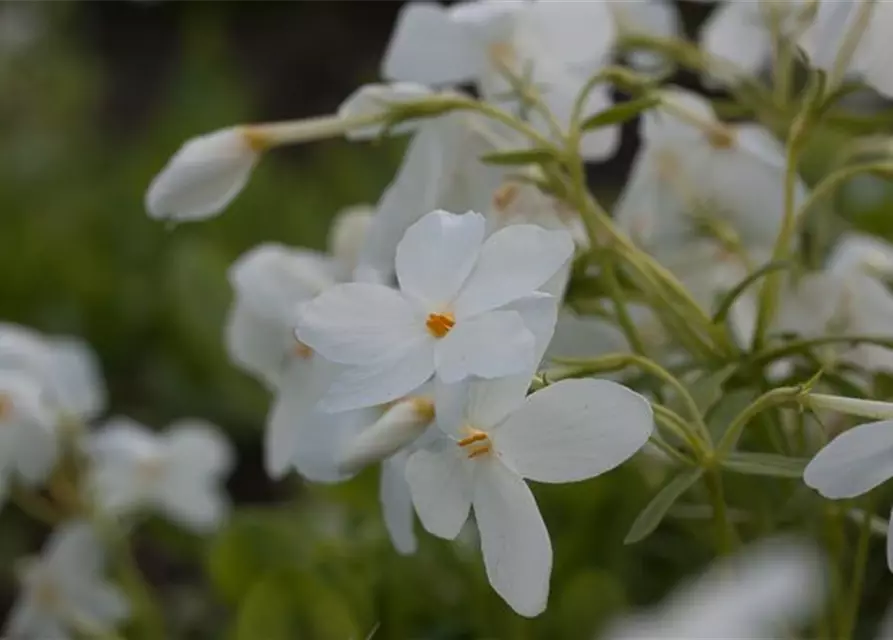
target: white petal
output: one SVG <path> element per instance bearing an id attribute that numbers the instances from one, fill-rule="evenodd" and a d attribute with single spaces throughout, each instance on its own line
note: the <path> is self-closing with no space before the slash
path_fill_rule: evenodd
<path id="1" fill-rule="evenodd" d="M 96 578 L 87 580 L 81 578 L 77 589 L 70 594 L 71 598 L 70 607 L 77 612 L 77 616 L 84 624 L 99 630 L 107 630 L 127 617 L 129 610 L 129 604 L 123 593 L 117 588 L 101 579 Z"/>
<path id="2" fill-rule="evenodd" d="M 629 345 L 622 331 L 609 321 L 603 318 L 594 316 L 580 316 L 568 309 L 562 309 L 558 315 L 553 338 L 548 346 L 547 358 L 597 357 L 608 353 L 628 351 Z"/>
<path id="3" fill-rule="evenodd" d="M 256 376 L 271 388 L 276 388 L 282 374 L 283 366 L 289 361 L 288 354 L 289 348 L 299 347 L 292 328 L 285 326 L 280 322 L 264 318 L 252 312 L 248 305 L 237 301 L 230 311 L 225 326 L 225 346 L 231 361 L 246 372 Z"/>
<path id="4" fill-rule="evenodd" d="M 242 130 L 236 127 L 223 129 L 191 139 L 183 145 L 151 183 L 145 197 L 145 207 L 152 218 L 171 218 L 177 220 L 197 220 L 211 217 L 221 212 L 238 194 L 245 186 L 259 157 Z"/>
<path id="5" fill-rule="evenodd" d="M 433 444 L 430 448 L 416 451 L 410 455 L 406 465 L 406 478 L 411 492 L 413 505 L 425 529 L 434 535 L 448 539 L 455 539 L 467 519 L 471 500 L 471 470 L 467 468 L 467 459 L 455 443 L 445 438 Z"/>
<path id="6" fill-rule="evenodd" d="M 536 365 L 535 358 L 537 347 L 533 334 L 525 327 L 522 317 L 516 311 L 492 311 L 460 321 L 436 345 L 435 358 L 437 377 L 447 384 L 458 382 L 471 375 L 487 378 L 494 378 L 532 370 Z"/>
<path id="7" fill-rule="evenodd" d="M 464 26 L 451 20 L 448 11 L 440 5 L 426 2 L 413 2 L 403 6 L 382 63 L 382 74 L 385 78 L 429 84 L 457 83 L 470 80 L 482 66 L 482 53 Z"/>
<path id="8" fill-rule="evenodd" d="M 552 551 L 549 535 L 533 496 L 523 479 L 492 456 L 476 465 L 473 500 L 475 518 L 479 529 L 484 560 L 489 581 L 498 594 L 520 615 L 532 617 L 541 613 L 546 607 L 552 563 Z"/>
<path id="9" fill-rule="evenodd" d="M 398 82 L 386 84 L 365 84 L 351 94 L 339 107 L 338 114 L 342 119 L 367 118 L 387 115 L 388 111 L 391 106 L 424 98 L 432 93 L 430 89 L 423 85 L 410 82 Z M 375 124 L 351 129 L 344 135 L 350 140 L 366 140 L 375 138 L 383 132 L 384 124 Z M 392 129 L 390 133 L 403 133 L 413 128 L 414 122 L 403 122 Z"/>
<path id="10" fill-rule="evenodd" d="M 806 467 L 803 478 L 805 483 L 829 499 L 851 498 L 867 492 L 893 476 L 893 421 L 881 421 L 857 426 L 839 435 L 819 452 Z"/>
<path id="11" fill-rule="evenodd" d="M 102 377 L 101 368 L 95 353 L 87 344 L 80 340 L 71 338 L 48 338 L 47 342 L 51 351 L 52 383 L 52 401 L 62 411 L 86 420 L 94 419 L 106 406 L 107 393 Z"/>
<path id="12" fill-rule="evenodd" d="M 772 45 L 770 29 L 763 19 L 763 8 L 756 3 L 742 2 L 729 2 L 718 6 L 701 32 L 701 46 L 710 55 L 733 64 L 745 75 L 756 76 L 769 59 Z M 718 81 L 729 82 L 738 79 L 730 76 L 721 62 L 710 69 Z"/>
<path id="13" fill-rule="evenodd" d="M 207 483 L 185 482 L 172 476 L 166 480 L 158 495 L 158 506 L 170 519 L 196 531 L 204 533 L 212 531 L 219 526 L 229 510 L 229 502 L 222 490 Z"/>
<path id="14" fill-rule="evenodd" d="M 893 513 L 891 513 L 888 526 L 886 545 L 886 553 L 888 568 L 893 573 Z M 884 635 L 878 636 L 881 638 L 893 637 L 893 633 L 888 636 Z M 889 624 L 893 625 L 893 621 Z"/>
<path id="15" fill-rule="evenodd" d="M 610 54 L 616 37 L 615 23 L 607 2 L 535 2 L 526 4 L 517 25 L 516 46 L 523 54 L 530 54 L 535 62 L 547 56 L 560 63 L 590 71 L 600 67 Z"/>
<path id="16" fill-rule="evenodd" d="M 867 31 L 860 43 L 859 52 L 861 58 L 857 63 L 867 82 L 885 97 L 890 98 L 893 94 L 893 71 L 890 67 L 890 61 L 893 57 L 893 42 L 890 37 L 890 32 L 893 25 L 893 12 L 887 2 L 876 3 L 872 13 Z"/>
<path id="17" fill-rule="evenodd" d="M 429 380 L 434 373 L 434 351 L 432 342 L 423 339 L 405 348 L 401 356 L 396 359 L 382 361 L 368 365 L 352 367 L 339 374 L 317 405 L 320 410 L 327 412 L 335 412 L 379 405 L 404 397 Z"/>
<path id="18" fill-rule="evenodd" d="M 37 423 L 26 425 L 20 432 L 19 436 L 16 440 L 14 453 L 15 457 L 14 467 L 24 481 L 33 484 L 43 480 L 50 474 L 58 458 L 59 448 L 56 434 L 50 427 Z"/>
<path id="19" fill-rule="evenodd" d="M 403 452 L 384 461 L 381 468 L 380 487 L 380 497 L 385 525 L 392 542 L 396 550 L 403 555 L 413 554 L 417 548 L 417 542 L 414 530 L 414 511 L 412 505 L 412 498 L 409 486 L 405 477 L 405 472 L 408 454 Z"/>
<path id="20" fill-rule="evenodd" d="M 361 251 L 376 214 L 375 208 L 364 204 L 359 204 L 344 208 L 337 213 L 332 222 L 329 230 L 328 241 L 329 252 L 335 259 L 338 265 L 339 277 L 344 280 L 349 280 L 354 270 L 358 265 Z"/>
<path id="21" fill-rule="evenodd" d="M 662 38 L 678 38 L 682 30 L 682 26 L 678 9 L 672 2 L 664 0 L 647 0 L 643 2 L 621 3 L 609 3 L 610 7 L 613 11 L 618 30 L 622 36 L 640 35 Z M 642 71 L 657 71 L 666 63 L 665 57 L 656 52 L 644 51 L 635 51 L 630 58 L 631 66 Z"/>
<path id="22" fill-rule="evenodd" d="M 536 225 L 513 225 L 496 232 L 485 241 L 478 261 L 456 300 L 455 309 L 457 317 L 464 317 L 497 308 L 534 292 L 552 277 L 573 256 L 574 244 L 570 234 L 565 231 L 544 229 Z"/>
<path id="23" fill-rule="evenodd" d="M 103 550 L 92 527 L 86 521 L 76 520 L 67 522 L 55 530 L 46 544 L 41 554 L 41 559 L 51 566 L 54 573 L 64 576 L 95 575 L 102 571 L 104 560 Z"/>
<path id="24" fill-rule="evenodd" d="M 434 418 L 434 403 L 426 398 L 414 396 L 402 399 L 391 406 L 376 420 L 346 442 L 339 458 L 340 467 L 346 471 L 358 471 L 368 465 L 390 457 L 410 445 L 425 432 Z"/>
<path id="25" fill-rule="evenodd" d="M 161 437 L 169 459 L 173 466 L 187 470 L 192 474 L 201 477 L 218 479 L 228 474 L 232 469 L 235 461 L 233 447 L 219 428 L 205 421 L 196 419 L 183 419 L 172 423 Z"/>
<path id="26" fill-rule="evenodd" d="M 303 477 L 316 482 L 339 482 L 350 477 L 351 473 L 346 473 L 339 468 L 338 460 L 345 444 L 376 417 L 378 411 L 374 409 L 329 414 L 319 411 L 315 406 L 340 369 L 317 356 L 308 360 L 294 360 L 285 372 L 274 404 L 267 421 L 264 457 L 266 471 L 272 478 L 281 478 L 292 465 Z"/>
<path id="27" fill-rule="evenodd" d="M 409 228 L 397 247 L 396 256 L 396 272 L 401 291 L 419 302 L 432 311 L 439 305 L 443 305 L 451 301 L 474 267 L 484 238 L 485 226 L 484 216 L 471 212 L 460 215 L 442 211 L 435 211 L 427 214 Z"/>
<path id="28" fill-rule="evenodd" d="M 881 274 L 887 276 L 893 275 L 893 246 L 879 238 L 865 234 L 850 232 L 841 235 L 826 261 L 826 267 L 830 272 L 843 274 L 855 271 L 864 271 Z"/>
<path id="29" fill-rule="evenodd" d="M 571 482 L 594 477 L 616 467 L 634 455 L 648 440 L 654 426 L 650 405 L 643 397 L 621 385 L 608 380 L 585 380 L 567 380 L 557 383 L 528 396 L 524 404 L 490 433 L 493 444 L 505 463 L 522 476 L 539 482 Z"/>
<path id="30" fill-rule="evenodd" d="M 560 298 L 546 293 L 537 292 L 514 301 L 504 306 L 502 310 L 515 311 L 521 316 L 525 326 L 534 336 L 536 342 L 535 367 L 538 367 L 554 334 L 557 321 Z M 530 371 L 531 376 L 535 371 Z"/>
<path id="31" fill-rule="evenodd" d="M 330 288 L 312 300 L 301 305 L 298 313 L 296 334 L 298 339 L 333 362 L 345 364 L 374 364 L 389 358 L 399 358 L 420 339 L 430 338 L 425 331 L 424 319 L 418 310 L 397 291 L 381 285 L 358 283 L 347 283 Z"/>

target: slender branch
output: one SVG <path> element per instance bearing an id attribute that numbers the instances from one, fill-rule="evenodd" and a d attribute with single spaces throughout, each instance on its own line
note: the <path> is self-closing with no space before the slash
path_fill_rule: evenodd
<path id="1" fill-rule="evenodd" d="M 851 639 L 854 635 L 864 582 L 872 527 L 872 510 L 869 498 L 860 527 L 856 551 L 853 562 L 853 571 L 849 591 L 849 602 L 842 621 L 840 637 L 844 639 Z"/>

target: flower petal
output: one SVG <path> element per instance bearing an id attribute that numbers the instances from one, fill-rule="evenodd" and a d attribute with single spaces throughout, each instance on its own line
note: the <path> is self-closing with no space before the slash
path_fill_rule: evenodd
<path id="1" fill-rule="evenodd" d="M 317 408 L 325 412 L 336 412 L 375 406 L 396 400 L 407 395 L 431 378 L 434 373 L 434 351 L 432 342 L 423 338 L 406 347 L 399 357 L 362 366 L 352 367 L 339 374 L 318 403 Z"/>
<path id="2" fill-rule="evenodd" d="M 648 440 L 653 429 L 652 411 L 648 402 L 642 397 L 624 386 L 610 381 L 589 379 L 558 382 L 527 397 L 526 402 L 490 433 L 494 448 L 508 465 L 523 477 L 542 482 L 572 482 L 596 476 L 616 467 L 636 453 Z"/>
<path id="3" fill-rule="evenodd" d="M 291 327 L 255 314 L 244 302 L 236 301 L 229 313 L 225 328 L 225 346 L 231 361 L 246 372 L 256 376 L 270 388 L 276 388 L 279 382 L 284 364 L 288 361 L 288 348 L 299 346 Z"/>
<path id="4" fill-rule="evenodd" d="M 399 14 L 396 25 L 382 63 L 382 76 L 389 79 L 432 84 L 458 83 L 470 80 L 481 69 L 483 61 L 481 48 L 471 39 L 469 31 L 462 25 L 452 20 L 447 9 L 435 3 L 423 2 L 412 2 L 403 6 Z"/>
<path id="5" fill-rule="evenodd" d="M 531 370 L 536 366 L 535 358 L 537 347 L 534 336 L 526 327 L 520 314 L 514 311 L 491 311 L 471 318 L 459 321 L 446 336 L 436 343 L 435 364 L 438 378 L 449 385 L 473 375 L 485 378 L 496 378 Z"/>
<path id="6" fill-rule="evenodd" d="M 867 492 L 893 476 L 893 421 L 881 421 L 860 425 L 841 434 L 820 450 L 807 466 L 803 476 L 805 483 L 827 498 L 834 499 L 852 498 Z"/>
<path id="7" fill-rule="evenodd" d="M 440 210 L 428 213 L 408 229 L 397 247 L 396 256 L 396 272 L 401 291 L 434 312 L 437 306 L 451 302 L 455 295 L 474 267 L 483 241 L 485 230 L 485 221 L 482 215 L 472 212 L 459 215 Z"/>
<path id="8" fill-rule="evenodd" d="M 501 229 L 488 238 L 483 245 L 478 261 L 457 298 L 454 307 L 457 317 L 464 318 L 497 308 L 534 292 L 551 278 L 573 255 L 574 245 L 571 235 L 563 230 L 547 230 L 537 225 L 518 224 Z"/>
<path id="9" fill-rule="evenodd" d="M 716 64 L 710 67 L 711 75 L 720 82 L 731 82 L 737 79 L 723 62 L 732 63 L 742 76 L 756 76 L 769 59 L 772 45 L 770 29 L 763 19 L 762 13 L 765 8 L 756 3 L 742 2 L 729 2 L 718 6 L 701 32 L 701 45 L 706 53 L 719 59 Z"/>
<path id="10" fill-rule="evenodd" d="M 172 520 L 199 532 L 207 532 L 216 529 L 228 513 L 230 506 L 229 501 L 221 489 L 208 482 L 184 482 L 172 474 L 161 485 L 157 494 L 158 508 Z"/>
<path id="11" fill-rule="evenodd" d="M 558 309 L 560 298 L 546 293 L 536 292 L 530 295 L 516 300 L 504 306 L 503 311 L 516 311 L 521 317 L 525 325 L 535 338 L 536 343 L 535 362 L 534 369 L 538 367 L 554 334 L 558 315 Z M 535 372 L 531 369 L 530 376 Z"/>
<path id="12" fill-rule="evenodd" d="M 493 457 L 481 460 L 476 467 L 473 500 L 474 512 L 480 534 L 483 556 L 489 581 L 498 594 L 520 615 L 532 617 L 541 613 L 546 607 L 552 563 L 552 550 L 549 535 L 531 491 L 523 479 Z"/>
<path id="13" fill-rule="evenodd" d="M 461 450 L 455 443 L 444 438 L 435 442 L 428 449 L 419 449 L 410 455 L 406 464 L 405 478 L 409 485 L 414 507 L 425 529 L 434 535 L 447 539 L 455 539 L 467 519 L 471 500 L 471 470 L 466 467 L 468 463 Z"/>
<path id="14" fill-rule="evenodd" d="M 338 114 L 342 119 L 369 118 L 380 116 L 383 120 L 393 106 L 421 99 L 431 95 L 432 91 L 426 86 L 410 82 L 364 84 L 356 90 L 339 106 Z M 385 125 L 383 121 L 378 123 L 348 130 L 345 135 L 350 140 L 365 140 L 374 139 L 384 133 Z M 400 134 L 412 130 L 417 123 L 411 120 L 402 122 L 390 130 L 389 134 Z"/>
<path id="15" fill-rule="evenodd" d="M 222 211 L 244 188 L 259 157 L 240 128 L 232 127 L 212 132 L 189 140 L 177 151 L 164 168 L 152 181 L 145 196 L 145 206 L 150 216 L 157 219 L 198 220 L 214 216 Z"/>
<path id="16" fill-rule="evenodd" d="M 407 452 L 402 452 L 382 462 L 379 492 L 385 525 L 391 540 L 396 550 L 403 555 L 413 554 L 417 548 L 417 542 L 414 530 L 414 513 L 410 489 L 405 476 L 406 465 L 408 457 Z"/>
<path id="17" fill-rule="evenodd" d="M 199 477 L 218 479 L 226 475 L 232 470 L 235 460 L 232 446 L 219 428 L 203 420 L 191 419 L 174 421 L 162 436 L 163 444 L 173 465 Z"/>
<path id="18" fill-rule="evenodd" d="M 312 300 L 301 305 L 298 315 L 296 334 L 298 339 L 333 362 L 345 364 L 366 365 L 400 357 L 420 338 L 428 338 L 424 325 L 424 317 L 397 291 L 381 285 L 360 283 L 348 283 L 334 286 Z"/>

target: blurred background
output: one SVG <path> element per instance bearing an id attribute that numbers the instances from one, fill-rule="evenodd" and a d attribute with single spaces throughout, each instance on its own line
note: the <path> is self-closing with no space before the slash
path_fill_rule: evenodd
<path id="1" fill-rule="evenodd" d="M 291 481 L 272 484 L 261 469 L 261 436 L 269 398 L 259 384 L 230 365 L 223 348 L 222 329 L 231 295 L 225 272 L 237 255 L 264 241 L 323 248 L 329 219 L 345 205 L 375 201 L 399 164 L 402 141 L 355 145 L 331 141 L 273 153 L 263 160 L 246 189 L 224 215 L 205 223 L 169 227 L 147 218 L 141 201 L 148 182 L 185 139 L 229 124 L 329 114 L 358 84 L 374 81 L 400 2 L 8 2 L 0 5 L 0 319 L 85 338 L 99 353 L 109 389 L 109 415 L 125 414 L 158 428 L 184 415 L 203 417 L 223 427 L 238 448 L 239 464 L 228 486 L 238 509 L 227 528 L 210 541 L 195 538 L 153 519 L 137 530 L 138 559 L 165 610 L 172 638 L 364 638 L 377 627 L 376 638 L 531 638 L 588 637 L 618 612 L 656 601 L 678 579 L 699 569 L 710 557 L 705 524 L 680 511 L 653 536 L 627 553 L 621 544 L 628 527 L 653 493 L 646 476 L 627 466 L 594 483 L 534 488 L 553 538 L 555 561 L 549 610 L 533 622 L 514 615 L 488 587 L 474 542 L 449 544 L 421 534 L 417 556 L 405 558 L 395 554 L 382 528 L 374 468 L 346 486 L 322 487 Z M 0 604 L 6 609 L 15 593 L 13 559 L 38 548 L 44 532 L 10 506 L 0 517 Z M 636 148 L 634 129 L 629 126 L 619 158 L 590 170 L 598 193 L 617 193 Z M 873 185 L 857 188 L 848 215 L 864 222 L 887 206 Z M 687 28 L 694 30 L 710 8 L 694 3 L 684 6 Z M 869 593 L 880 578 L 883 561 L 869 571 Z"/>

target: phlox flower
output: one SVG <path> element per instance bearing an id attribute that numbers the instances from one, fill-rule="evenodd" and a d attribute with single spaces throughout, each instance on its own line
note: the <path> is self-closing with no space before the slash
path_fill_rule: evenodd
<path id="1" fill-rule="evenodd" d="M 608 2 L 573 2 L 481 0 L 461 3 L 448 8 L 429 2 L 409 3 L 402 9 L 382 65 L 384 78 L 436 85 L 452 85 L 474 81 L 486 100 L 505 103 L 510 86 L 504 76 L 504 70 L 518 77 L 529 76 L 530 85 L 540 93 L 546 105 L 561 123 L 567 124 L 575 98 L 587 79 L 609 61 L 618 29 Z M 619 142 L 619 128 L 607 127 L 583 136 L 582 153 L 589 159 L 603 159 L 613 154 Z M 589 115 L 611 105 L 607 87 L 603 85 L 593 90 L 584 115 Z M 546 122 L 539 114 L 533 113 L 533 124 L 546 131 Z"/>
<path id="2" fill-rule="evenodd" d="M 552 296 L 536 291 L 571 258 L 574 247 L 570 235 L 563 231 L 550 231 L 534 225 L 516 225 L 500 230 L 484 240 L 485 222 L 482 215 L 471 212 L 461 215 L 436 210 L 409 227 L 396 250 L 396 272 L 399 290 L 377 284 L 351 283 L 334 286 L 300 307 L 296 333 L 298 339 L 332 362 L 347 365 L 320 401 L 319 408 L 330 412 L 381 404 L 400 398 L 435 376 L 439 382 L 451 384 L 470 376 L 493 378 L 519 373 L 535 366 L 536 339 L 529 326 L 542 316 L 551 314 L 556 302 Z"/>
<path id="3" fill-rule="evenodd" d="M 201 532 L 214 529 L 226 515 L 228 504 L 222 484 L 234 464 L 231 446 L 218 430 L 210 424 L 193 420 L 174 422 L 164 433 L 155 433 L 138 423 L 126 418 L 116 418 L 91 435 L 86 449 L 92 463 L 88 484 L 89 495 L 100 509 L 115 515 L 127 515 L 143 509 L 155 510 L 182 525 Z"/>
<path id="4" fill-rule="evenodd" d="M 825 576 L 823 559 L 817 550 L 806 542 L 792 539 L 771 539 L 753 544 L 731 558 L 718 561 L 699 577 L 679 588 L 652 610 L 637 614 L 617 623 L 602 636 L 605 640 L 664 639 L 712 640 L 719 638 L 781 638 L 791 627 L 808 621 L 811 616 L 818 612 L 824 596 Z"/>
<path id="5" fill-rule="evenodd" d="M 127 617 L 129 606 L 122 593 L 103 576 L 105 562 L 103 551 L 93 531 L 85 522 L 71 522 L 62 526 L 53 533 L 39 558 L 30 559 L 25 563 L 21 574 L 22 592 L 12 609 L 4 631 L 4 637 L 62 640 L 90 635 L 100 635 L 111 630 Z"/>
<path id="6" fill-rule="evenodd" d="M 524 479 L 550 483 L 573 482 L 597 476 L 623 463 L 647 442 L 653 427 L 650 405 L 643 397 L 611 381 L 577 380 L 560 382 L 524 398 L 529 380 L 517 376 L 505 379 L 478 381 L 449 388 L 437 398 L 437 423 L 445 434 L 427 447 L 410 454 L 406 470 L 415 508 L 424 527 L 434 535 L 454 540 L 473 508 L 488 577 L 496 592 L 517 612 L 526 616 L 537 616 L 546 606 L 552 562 L 551 541 L 533 496 Z"/>

